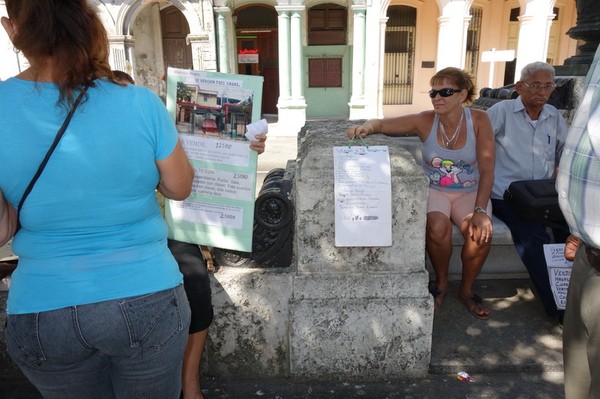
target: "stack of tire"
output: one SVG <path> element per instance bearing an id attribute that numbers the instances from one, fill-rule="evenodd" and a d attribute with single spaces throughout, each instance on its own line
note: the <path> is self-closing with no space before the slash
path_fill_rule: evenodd
<path id="1" fill-rule="evenodd" d="M 293 177 L 293 171 L 289 166 L 285 169 L 281 168 L 273 169 L 266 175 L 255 202 L 252 253 L 234 251 L 217 248 L 213 248 L 213 256 L 216 266 L 230 266 L 256 268 L 275 268 L 290 267 L 292 262 L 293 243 L 294 207 L 291 197 L 291 192 Z"/>

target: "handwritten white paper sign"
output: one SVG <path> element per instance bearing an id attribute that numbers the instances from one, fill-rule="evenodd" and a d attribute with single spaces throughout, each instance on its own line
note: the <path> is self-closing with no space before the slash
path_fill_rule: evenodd
<path id="1" fill-rule="evenodd" d="M 345 146 L 333 148 L 334 168 L 335 226 L 335 245 L 339 247 L 350 246 L 362 246 L 367 247 L 392 245 L 391 176 L 389 156 L 389 150 L 387 146 Z"/>
<path id="2" fill-rule="evenodd" d="M 567 293 L 571 274 L 572 262 L 565 259 L 564 254 L 564 250 L 565 244 L 544 244 L 544 253 L 548 269 L 550 284 L 558 310 L 559 309 L 565 310 Z"/>

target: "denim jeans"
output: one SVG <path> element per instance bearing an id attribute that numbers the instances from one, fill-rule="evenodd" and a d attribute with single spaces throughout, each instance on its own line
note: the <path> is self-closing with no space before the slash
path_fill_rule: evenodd
<path id="1" fill-rule="evenodd" d="M 6 334 L 7 349 L 13 360 L 46 399 L 96 399 L 129 399 L 133 398 L 156 399 L 177 399 L 180 393 L 182 360 L 187 340 L 190 317 L 189 305 L 182 285 L 175 288 L 145 295 L 59 309 L 40 313 L 8 315 Z"/>
<path id="2" fill-rule="evenodd" d="M 551 243 L 552 239 L 548 233 L 546 228 L 543 224 L 528 221 L 520 217 L 504 200 L 492 199 L 493 214 L 505 223 L 510 230 L 515 247 L 529 274 L 546 313 L 549 317 L 559 314 L 550 285 L 547 267 L 543 249 L 543 245 Z M 554 242 L 559 243 L 564 243 L 568 235 L 568 231 L 553 230 Z"/>

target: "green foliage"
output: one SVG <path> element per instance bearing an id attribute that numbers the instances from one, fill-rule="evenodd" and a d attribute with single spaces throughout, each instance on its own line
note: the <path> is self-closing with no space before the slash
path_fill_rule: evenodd
<path id="1" fill-rule="evenodd" d="M 177 102 L 181 102 L 182 101 L 187 102 L 191 102 L 191 91 L 189 87 L 183 82 L 177 82 Z"/>

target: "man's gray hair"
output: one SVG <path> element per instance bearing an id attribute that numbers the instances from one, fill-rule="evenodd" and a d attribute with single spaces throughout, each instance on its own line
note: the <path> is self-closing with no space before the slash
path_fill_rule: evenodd
<path id="1" fill-rule="evenodd" d="M 555 71 L 554 67 L 544 62 L 537 61 L 532 63 L 527 64 L 526 66 L 522 68 L 520 77 L 520 81 L 525 81 L 529 79 L 534 73 L 539 72 L 547 72 L 551 73 L 553 78 L 555 77 Z"/>

